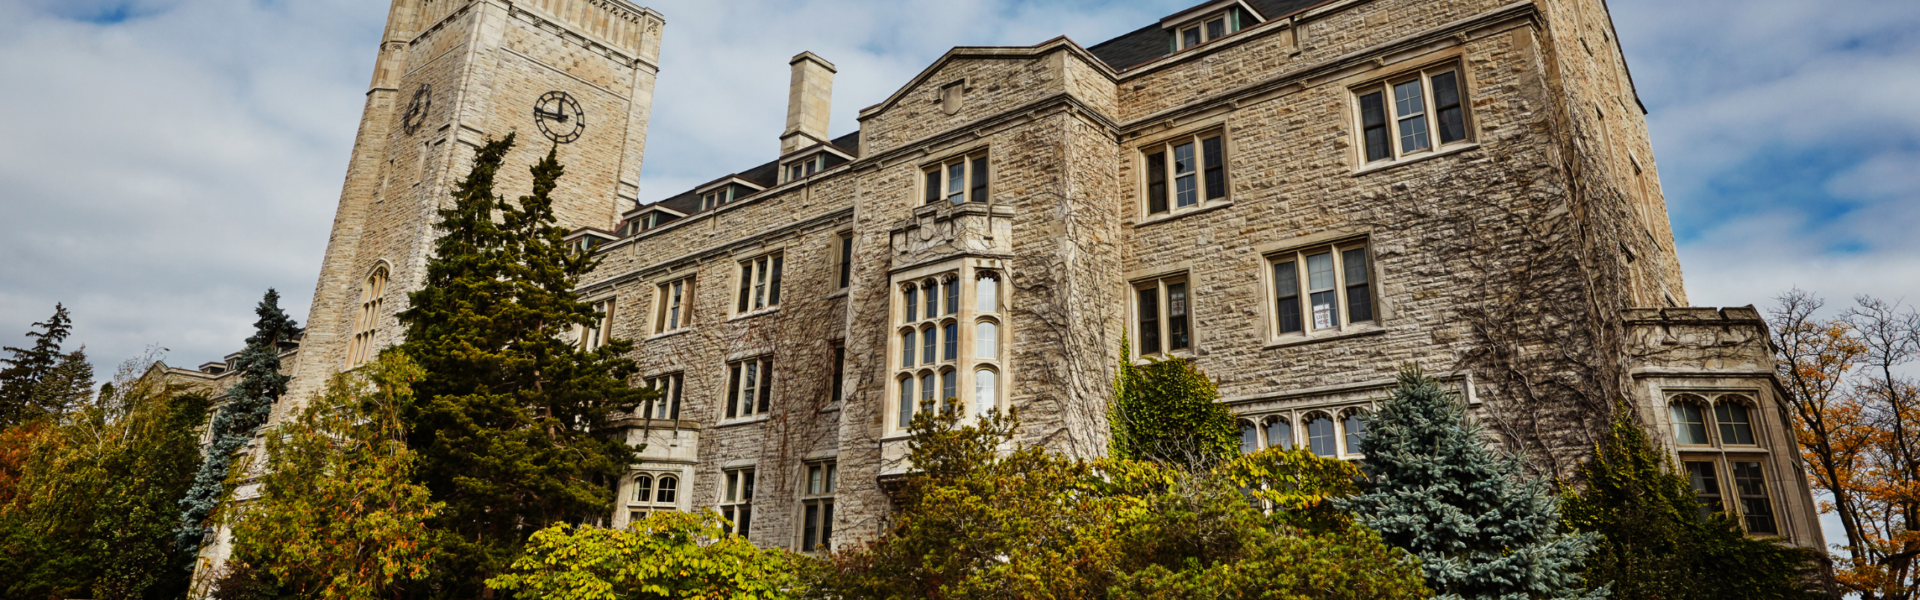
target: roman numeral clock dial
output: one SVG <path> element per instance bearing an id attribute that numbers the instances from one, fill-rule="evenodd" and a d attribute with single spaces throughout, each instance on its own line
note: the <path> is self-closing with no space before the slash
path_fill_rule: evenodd
<path id="1" fill-rule="evenodd" d="M 534 118 L 539 129 L 547 138 L 557 143 L 571 143 L 580 137 L 585 127 L 584 114 L 579 104 L 571 95 L 561 91 L 552 91 L 542 96 L 536 103 L 534 110 Z"/>

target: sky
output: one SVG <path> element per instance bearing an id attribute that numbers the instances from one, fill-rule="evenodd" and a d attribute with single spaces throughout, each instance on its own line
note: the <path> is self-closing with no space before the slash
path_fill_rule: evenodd
<path id="1" fill-rule="evenodd" d="M 22 334 L 64 302 L 75 318 L 73 344 L 84 344 L 102 371 L 158 347 L 174 366 L 196 366 L 239 349 L 253 322 L 252 308 L 267 288 L 279 289 L 290 315 L 305 320 L 388 4 L 377 0 L 0 0 L 0 345 L 24 345 Z M 1818 291 L 1838 307 L 1857 293 L 1920 301 L 1920 180 L 1920 3 L 1879 0 L 1612 0 L 1612 10 L 1650 125 L 1693 305 L 1761 305 L 1794 286 Z M 648 3 L 669 21 L 642 184 L 642 200 L 654 200 L 772 159 L 784 120 L 789 57 L 808 49 L 837 64 L 832 134 L 851 132 L 858 109 L 882 100 L 953 45 L 1031 45 L 1062 34 L 1089 46 L 1187 7 L 1191 0 L 1104 1 L 1088 0 L 659 0 Z"/>

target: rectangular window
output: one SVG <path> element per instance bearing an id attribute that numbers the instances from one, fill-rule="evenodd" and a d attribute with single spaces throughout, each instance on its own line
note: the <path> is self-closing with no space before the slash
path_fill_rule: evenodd
<path id="1" fill-rule="evenodd" d="M 972 202 L 988 202 L 989 173 L 987 158 L 983 153 L 951 159 L 924 169 L 925 180 L 924 201 L 929 204 L 943 200 L 956 205 Z"/>
<path id="2" fill-rule="evenodd" d="M 830 384 L 830 402 L 839 402 L 843 400 L 846 359 L 846 349 L 843 341 L 836 343 L 834 347 L 834 362 L 832 378 Z"/>
<path id="3" fill-rule="evenodd" d="M 1135 338 L 1140 340 L 1140 356 L 1190 350 L 1192 343 L 1189 285 L 1185 276 L 1177 276 L 1135 283 L 1137 327 Z"/>
<path id="4" fill-rule="evenodd" d="M 730 202 L 734 199 L 734 187 L 730 185 L 715 191 L 708 192 L 702 195 L 701 206 L 701 211 L 711 210 L 717 208 Z"/>
<path id="5" fill-rule="evenodd" d="M 801 496 L 801 527 L 799 552 L 830 551 L 832 547 L 834 496 L 837 490 L 837 464 L 832 461 L 806 464 L 806 473 Z"/>
<path id="6" fill-rule="evenodd" d="M 1453 64 L 1422 71 L 1406 77 L 1366 86 L 1354 90 L 1360 121 L 1360 139 L 1366 162 L 1390 160 L 1468 141 L 1467 119 L 1459 68 Z"/>
<path id="7" fill-rule="evenodd" d="M 1717 513 L 1724 512 L 1719 481 L 1716 474 L 1715 463 L 1702 461 L 1689 461 L 1684 464 L 1698 501 L 1701 519 L 1706 519 Z"/>
<path id="8" fill-rule="evenodd" d="M 751 468 L 724 470 L 722 496 L 719 505 L 719 512 L 729 523 L 725 528 L 727 532 L 743 536 L 747 536 L 751 530 L 752 506 L 755 484 L 755 470 Z"/>
<path id="9" fill-rule="evenodd" d="M 778 306 L 780 302 L 783 255 L 776 253 L 741 262 L 740 286 L 736 312 L 745 313 Z"/>
<path id="10" fill-rule="evenodd" d="M 1237 14 L 1238 8 L 1206 15 L 1178 28 L 1174 36 L 1174 51 L 1192 48 L 1227 36 L 1243 27 L 1241 15 Z"/>
<path id="11" fill-rule="evenodd" d="M 1276 336 L 1340 330 L 1355 324 L 1376 321 L 1375 296 L 1365 241 L 1358 241 L 1299 249 L 1269 257 L 1274 289 L 1271 328 Z"/>
<path id="12" fill-rule="evenodd" d="M 824 166 L 825 154 L 815 154 L 799 162 L 789 163 L 786 169 L 786 181 L 790 182 L 808 177 L 819 172 Z"/>
<path id="13" fill-rule="evenodd" d="M 845 289 L 849 287 L 852 267 L 853 237 L 852 232 L 840 234 L 837 275 L 837 289 Z"/>
<path id="14" fill-rule="evenodd" d="M 615 300 L 611 298 L 594 303 L 593 307 L 597 314 L 595 325 L 587 327 L 578 327 L 578 343 L 580 348 L 587 351 L 594 351 L 604 345 L 611 336 Z"/>
<path id="15" fill-rule="evenodd" d="M 1761 462 L 1736 461 L 1731 463 L 1735 488 L 1739 496 L 1743 521 L 1749 533 L 1774 535 L 1778 533 L 1774 518 Z"/>
<path id="16" fill-rule="evenodd" d="M 733 363 L 729 369 L 728 398 L 726 408 L 726 418 L 746 417 L 767 412 L 770 407 L 770 400 L 774 375 L 774 361 L 770 358 L 759 358 Z"/>
<path id="17" fill-rule="evenodd" d="M 1218 131 L 1181 137 L 1143 147 L 1146 191 L 1145 208 L 1149 215 L 1194 208 L 1208 203 L 1226 199 L 1229 191 L 1226 152 L 1223 136 Z"/>
<path id="18" fill-rule="evenodd" d="M 684 279 L 659 285 L 659 291 L 661 300 L 655 322 L 654 328 L 655 334 L 681 330 L 691 323 L 691 295 L 693 278 Z"/>
<path id="19" fill-rule="evenodd" d="M 647 386 L 659 392 L 661 396 L 647 402 L 642 408 L 642 417 L 650 419 L 679 420 L 684 378 L 682 374 L 677 373 L 653 378 L 646 380 Z"/>

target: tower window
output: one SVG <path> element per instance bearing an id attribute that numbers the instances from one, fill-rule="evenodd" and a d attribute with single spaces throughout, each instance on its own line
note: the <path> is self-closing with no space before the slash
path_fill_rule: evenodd
<path id="1" fill-rule="evenodd" d="M 1666 399 L 1681 460 L 1698 498 L 1702 517 L 1722 511 L 1753 535 L 1778 535 L 1780 531 L 1768 486 L 1768 469 L 1784 467 L 1775 462 L 1792 458 L 1772 456 L 1761 444 L 1753 417 L 1759 414 L 1750 396 L 1741 394 L 1680 393 Z"/>
<path id="2" fill-rule="evenodd" d="M 348 367 L 358 366 L 370 360 L 374 352 L 385 288 L 389 280 L 389 270 L 384 265 L 377 268 L 363 284 L 360 307 L 356 315 L 353 331 L 348 352 Z"/>

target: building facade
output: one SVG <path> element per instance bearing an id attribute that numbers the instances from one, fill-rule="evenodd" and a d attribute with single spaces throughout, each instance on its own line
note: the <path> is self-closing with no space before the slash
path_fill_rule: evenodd
<path id="1" fill-rule="evenodd" d="M 1689 309 L 1640 105 L 1603 0 L 1224 0 L 1205 3 L 1091 47 L 1061 37 L 1028 47 L 956 47 L 860 116 L 857 133 L 828 135 L 834 64 L 809 52 L 796 56 L 778 158 L 649 205 L 634 202 L 662 18 L 618 0 L 397 0 L 297 366 L 295 398 L 397 339 L 393 317 L 423 276 L 434 210 L 487 135 L 541 135 L 560 143 L 562 222 L 602 263 L 578 288 L 607 315 L 580 343 L 633 339 L 643 384 L 664 394 L 624 422 L 629 441 L 646 449 L 619 487 L 615 526 L 660 510 L 718 510 L 760 545 L 809 549 L 877 534 L 889 509 L 887 487 L 905 472 L 906 424 L 922 400 L 955 401 L 971 414 L 1017 408 L 1020 441 L 1086 457 L 1105 452 L 1112 375 L 1119 360 L 1187 357 L 1214 379 L 1241 423 L 1246 448 L 1285 446 L 1356 461 L 1363 413 L 1385 396 L 1399 367 L 1415 364 L 1455 385 L 1489 430 L 1539 472 L 1566 475 L 1592 450 L 1618 406 L 1631 406 L 1691 473 L 1703 502 L 1738 517 L 1751 532 L 1821 549 L 1822 535 L 1776 380 L 1764 323 L 1753 309 Z M 531 163 L 544 144 L 523 144 L 512 162 Z M 508 196 L 528 182 L 503 176 Z"/>

